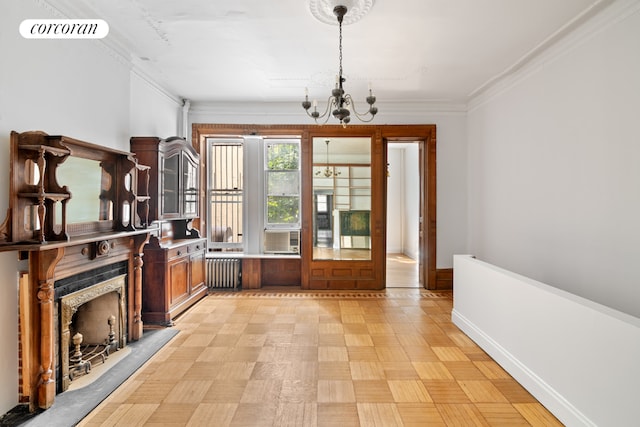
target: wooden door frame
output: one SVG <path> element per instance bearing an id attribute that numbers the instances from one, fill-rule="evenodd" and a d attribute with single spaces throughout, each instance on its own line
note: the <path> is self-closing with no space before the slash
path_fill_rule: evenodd
<path id="1" fill-rule="evenodd" d="M 388 145 L 397 142 L 416 142 L 420 144 L 419 169 L 420 188 L 419 193 L 419 205 L 421 218 L 419 243 L 419 264 L 423 265 L 420 271 L 420 282 L 425 289 L 434 290 L 438 289 L 437 280 L 436 257 L 437 216 L 436 181 L 436 125 L 407 125 L 405 126 L 383 126 L 382 132 L 385 156 L 387 155 Z M 386 225 L 386 208 L 387 182 L 385 179 L 385 220 Z"/>
<path id="2" fill-rule="evenodd" d="M 437 209 L 436 190 L 436 124 L 429 125 L 349 125 L 348 128 L 358 127 L 373 128 L 377 142 L 373 145 L 383 152 L 384 164 L 386 164 L 386 151 L 388 141 L 421 141 L 424 148 L 424 156 L 420 163 L 421 187 L 420 204 L 422 215 L 424 237 L 420 243 L 420 260 L 424 266 L 421 282 L 426 289 L 437 289 L 436 252 L 436 213 Z M 302 144 L 303 167 L 310 165 L 310 160 L 304 160 L 310 155 L 311 134 L 316 134 L 319 128 L 341 130 L 342 126 L 324 125 L 269 125 L 192 123 L 192 144 L 202 156 L 206 155 L 206 138 L 211 136 L 274 135 L 300 135 Z M 372 171 L 372 179 L 382 185 L 384 205 L 381 214 L 380 221 L 384 229 L 384 251 L 386 257 L 386 168 L 379 167 Z M 311 254 L 302 252 L 302 280 L 308 279 L 308 271 L 304 271 L 310 266 Z M 382 263 L 376 276 L 386 285 L 386 266 Z M 206 166 L 201 168 L 201 182 L 206 183 Z M 201 193 L 201 207 L 206 206 L 206 190 Z M 201 231 L 206 236 L 206 225 L 201 217 Z M 308 186 L 303 173 L 303 191 Z M 311 196 L 303 194 L 303 201 Z"/>

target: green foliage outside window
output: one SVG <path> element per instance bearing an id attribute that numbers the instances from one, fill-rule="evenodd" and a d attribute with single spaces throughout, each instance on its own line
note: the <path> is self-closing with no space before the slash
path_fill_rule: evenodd
<path id="1" fill-rule="evenodd" d="M 299 163 L 300 165 L 299 143 L 272 143 L 267 145 L 266 155 L 267 179 L 267 224 L 298 224 L 300 220 L 299 216 L 300 202 Z"/>
<path id="2" fill-rule="evenodd" d="M 298 144 L 290 143 L 281 143 L 273 144 L 274 143 L 267 145 L 267 170 L 299 170 L 299 148 Z"/>

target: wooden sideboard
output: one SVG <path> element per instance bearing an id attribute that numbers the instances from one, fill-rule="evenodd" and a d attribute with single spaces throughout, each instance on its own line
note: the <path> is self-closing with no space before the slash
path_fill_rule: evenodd
<path id="1" fill-rule="evenodd" d="M 152 237 L 145 249 L 145 268 L 143 272 L 143 318 L 145 322 L 169 326 L 173 324 L 173 319 L 207 294 L 207 287 L 205 282 L 206 268 L 205 258 L 206 248 L 206 239 L 200 237 L 199 231 L 191 227 L 192 222 L 199 217 L 200 165 L 200 157 L 193 147 L 183 138 L 133 137 L 130 141 L 131 149 L 140 161 L 150 166 L 149 179 L 149 219 L 161 229 L 158 235 Z"/>
<path id="2" fill-rule="evenodd" d="M 175 317 L 184 311 L 201 298 L 207 294 L 207 287 L 205 281 L 205 260 L 206 238 L 184 239 L 161 245 L 159 239 L 153 239 L 145 248 L 145 267 L 143 273 L 143 293 L 145 297 L 143 301 L 143 322 L 166 325 L 172 325 Z"/>

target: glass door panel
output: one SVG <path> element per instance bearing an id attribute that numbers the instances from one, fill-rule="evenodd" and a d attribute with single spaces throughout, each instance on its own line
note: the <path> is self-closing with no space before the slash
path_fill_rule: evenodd
<path id="1" fill-rule="evenodd" d="M 199 179 L 198 174 L 198 168 L 195 160 L 183 153 L 182 170 L 182 176 L 184 189 L 183 196 L 183 216 L 188 217 L 194 217 L 198 216 L 198 183 Z"/>
<path id="2" fill-rule="evenodd" d="M 161 189 L 162 211 L 162 215 L 166 217 L 178 216 L 180 212 L 179 209 L 179 161 L 180 157 L 179 152 L 170 156 L 162 158 Z"/>
<path id="3" fill-rule="evenodd" d="M 313 260 L 371 260 L 371 139 L 367 137 L 347 137 L 337 138 L 315 137 L 313 141 L 313 192 L 314 196 L 313 207 Z"/>

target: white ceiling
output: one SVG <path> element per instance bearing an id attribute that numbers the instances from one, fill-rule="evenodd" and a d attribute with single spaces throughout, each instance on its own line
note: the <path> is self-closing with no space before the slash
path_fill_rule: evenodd
<path id="1" fill-rule="evenodd" d="M 110 25 L 110 33 L 106 41 L 130 53 L 134 65 L 175 96 L 197 102 L 280 102 L 301 101 L 307 86 L 310 98 L 324 103 L 334 82 L 338 67 L 338 26 L 319 22 L 311 13 L 308 0 L 87 0 L 47 0 L 50 4 L 70 18 L 102 18 Z M 359 21 L 343 27 L 345 89 L 363 103 L 369 81 L 381 106 L 386 101 L 400 102 L 404 101 L 465 104 L 501 76 L 517 68 L 613 0 L 376 0 L 368 14 Z"/>

